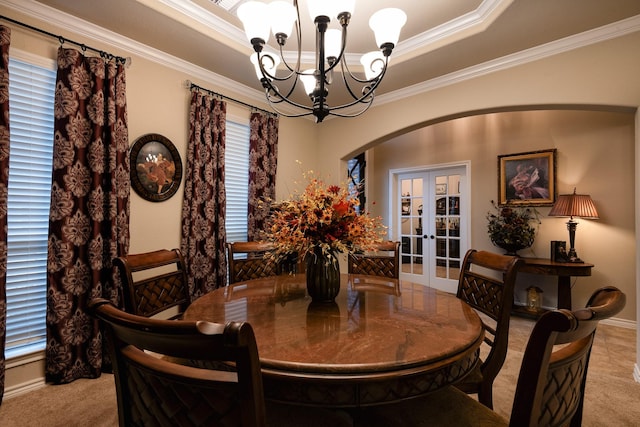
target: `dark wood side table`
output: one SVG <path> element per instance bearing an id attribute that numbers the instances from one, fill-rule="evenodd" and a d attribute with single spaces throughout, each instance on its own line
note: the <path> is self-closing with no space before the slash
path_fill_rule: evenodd
<path id="1" fill-rule="evenodd" d="M 589 263 L 577 263 L 555 262 L 549 259 L 539 258 L 529 258 L 523 257 L 525 264 L 518 272 L 551 276 L 558 276 L 558 285 L 557 308 L 572 309 L 571 294 L 571 276 L 590 276 L 594 265 Z"/>

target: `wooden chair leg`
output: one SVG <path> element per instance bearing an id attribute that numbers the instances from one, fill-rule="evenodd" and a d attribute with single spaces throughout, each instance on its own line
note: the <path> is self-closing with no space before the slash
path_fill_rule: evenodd
<path id="1" fill-rule="evenodd" d="M 482 383 L 479 389 L 478 396 L 478 401 L 488 408 L 493 409 L 493 401 L 492 384 L 486 384 Z"/>

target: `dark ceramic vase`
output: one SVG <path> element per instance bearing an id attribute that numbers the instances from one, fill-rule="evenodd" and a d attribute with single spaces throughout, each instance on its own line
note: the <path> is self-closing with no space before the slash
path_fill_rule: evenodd
<path id="1" fill-rule="evenodd" d="M 505 250 L 505 255 L 515 256 L 519 256 L 517 253 L 518 250 L 521 250 L 531 246 L 527 246 L 520 244 L 511 244 L 503 242 L 497 241 L 493 241 L 494 244 L 499 247 Z"/>
<path id="2" fill-rule="evenodd" d="M 307 291 L 313 302 L 333 302 L 338 294 L 340 289 L 340 271 L 338 259 L 332 252 L 325 254 L 320 247 L 316 247 L 313 251 L 308 253 L 306 257 L 306 277 Z"/>

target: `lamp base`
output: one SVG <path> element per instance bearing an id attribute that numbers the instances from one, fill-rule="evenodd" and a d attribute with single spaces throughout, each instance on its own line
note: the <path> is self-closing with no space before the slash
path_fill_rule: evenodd
<path id="1" fill-rule="evenodd" d="M 584 263 L 577 255 L 577 254 L 574 248 L 572 246 L 569 251 L 567 255 L 567 259 L 568 258 L 566 262 L 573 263 Z"/>
<path id="2" fill-rule="evenodd" d="M 567 254 L 568 262 L 573 263 L 583 263 L 583 261 L 578 258 L 577 254 L 574 247 L 575 237 L 575 233 L 577 225 L 577 222 L 573 221 L 573 216 L 567 223 L 567 227 L 569 231 L 570 243 L 570 249 Z"/>

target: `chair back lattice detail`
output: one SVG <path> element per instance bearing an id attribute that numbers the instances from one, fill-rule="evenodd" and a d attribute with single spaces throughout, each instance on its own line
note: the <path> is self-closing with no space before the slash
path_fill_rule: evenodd
<path id="1" fill-rule="evenodd" d="M 615 315 L 625 307 L 626 295 L 615 287 L 607 286 L 595 291 L 584 308 L 574 311 L 564 309 L 545 312 L 537 321 L 532 330 L 523 356 L 509 419 L 505 419 L 499 414 L 453 386 L 447 386 L 422 397 L 364 409 L 360 420 L 361 424 L 373 427 L 386 427 L 391 425 L 414 426 L 458 426 L 561 427 L 578 427 L 582 425 L 585 387 L 590 356 L 598 323 Z"/>
<path id="2" fill-rule="evenodd" d="M 375 245 L 375 251 L 371 253 L 350 253 L 348 257 L 348 270 L 349 274 L 357 274 L 377 276 L 398 279 L 400 268 L 399 262 L 400 242 L 385 241 Z"/>
<path id="3" fill-rule="evenodd" d="M 258 353 L 252 328 L 248 323 L 230 322 L 225 325 L 202 321 L 162 320 L 132 315 L 118 309 L 106 300 L 98 299 L 90 302 L 90 311 L 103 322 L 114 368 L 120 426 L 157 426 L 166 425 L 185 426 L 260 427 L 266 424 L 265 406 Z M 156 355 L 196 361 L 209 362 L 206 368 L 177 364 Z M 234 364 L 236 370 L 215 370 L 213 362 Z"/>
<path id="4" fill-rule="evenodd" d="M 503 282 L 467 271 L 463 276 L 462 282 L 459 290 L 460 294 L 459 298 L 463 300 L 475 308 L 490 316 L 495 320 L 500 316 L 502 307 L 503 293 Z"/>
<path id="5" fill-rule="evenodd" d="M 488 319 L 482 319 L 485 332 L 484 344 L 488 347 L 487 355 L 476 370 L 457 386 L 467 393 L 477 393 L 479 402 L 492 409 L 492 385 L 506 358 L 508 343 L 508 336 L 516 276 L 524 261 L 518 257 L 503 255 L 471 249 L 465 255 L 458 284 L 457 297 L 488 317 Z"/>
<path id="6" fill-rule="evenodd" d="M 623 310 L 627 297 L 617 288 L 609 286 L 597 290 L 590 298 L 585 308 L 573 312 L 564 309 L 547 312 L 536 322 L 525 351 L 518 379 L 510 421 L 511 426 L 531 425 L 540 426 L 580 426 L 582 422 L 583 403 L 589 360 L 597 326 L 600 321 L 611 317 Z"/>
<path id="7" fill-rule="evenodd" d="M 273 259 L 265 259 L 265 253 L 275 250 L 273 245 L 269 243 L 255 242 L 233 242 L 227 244 L 227 256 L 229 271 L 229 284 L 242 281 L 272 276 L 279 274 L 279 267 L 277 262 Z M 237 257 L 242 254 L 243 258 Z"/>
<path id="8" fill-rule="evenodd" d="M 115 258 L 113 262 L 118 269 L 124 290 L 124 296 L 125 310 L 133 314 L 147 317 L 155 315 L 176 306 L 179 313 L 173 317 L 179 317 L 191 302 L 186 271 L 185 262 L 179 249 L 162 250 L 138 254 L 132 254 L 122 257 Z"/>

